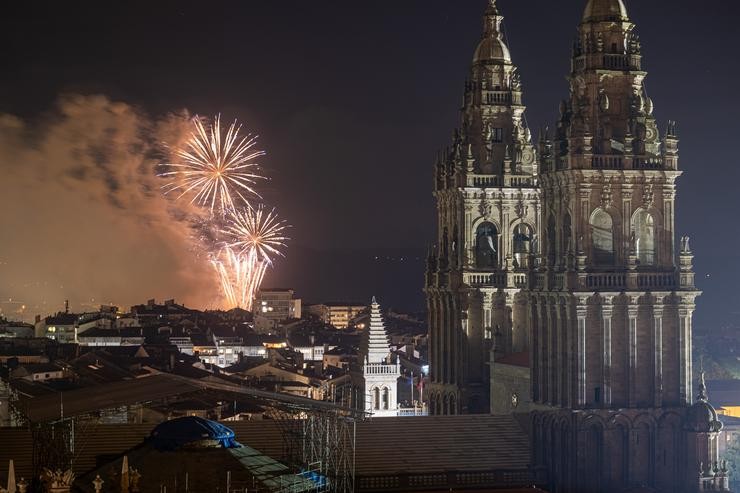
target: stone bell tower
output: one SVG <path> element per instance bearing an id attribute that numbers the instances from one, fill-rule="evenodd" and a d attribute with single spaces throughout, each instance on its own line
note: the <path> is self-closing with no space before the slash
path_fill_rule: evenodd
<path id="1" fill-rule="evenodd" d="M 647 486 L 661 492 L 701 492 L 708 482 L 697 479 L 716 458 L 716 417 L 703 394 L 692 407 L 692 317 L 697 296 L 688 237 L 681 240 L 676 259 L 675 224 L 676 183 L 679 176 L 676 125 L 671 121 L 661 136 L 653 114 L 653 102 L 647 92 L 640 39 L 622 0 L 589 0 L 573 46 L 569 98 L 560 105 L 561 116 L 553 137 L 540 141 L 543 234 L 541 263 L 532 287 L 532 375 L 534 464 L 548 468 L 553 491 L 582 492 L 619 492 Z"/>
<path id="2" fill-rule="evenodd" d="M 537 247 L 540 211 L 536 152 L 524 114 L 521 80 L 504 40 L 501 27 L 503 19 L 494 0 L 490 0 L 484 15 L 483 35 L 474 55 L 469 78 L 466 82 L 459 130 L 455 130 L 451 144 L 440 155 L 435 168 L 434 194 L 438 205 L 438 242 L 428 259 L 425 288 L 429 312 L 431 375 L 430 411 L 435 414 L 489 413 L 489 361 L 492 351 L 498 354 L 528 351 L 528 299 L 520 290 L 528 285 Z"/>

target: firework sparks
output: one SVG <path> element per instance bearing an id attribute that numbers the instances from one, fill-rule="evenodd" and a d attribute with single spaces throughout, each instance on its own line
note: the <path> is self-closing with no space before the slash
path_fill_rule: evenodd
<path id="1" fill-rule="evenodd" d="M 223 247 L 218 254 L 210 260 L 218 276 L 222 291 L 229 307 L 240 307 L 252 311 L 254 295 L 262 283 L 268 266 L 268 262 L 257 260 L 255 254 L 244 254 L 227 247 Z"/>
<path id="2" fill-rule="evenodd" d="M 288 226 L 284 221 L 279 220 L 274 210 L 268 211 L 261 205 L 256 208 L 250 207 L 243 211 L 235 211 L 230 214 L 229 221 L 222 232 L 228 239 L 218 254 L 211 261 L 218 275 L 223 292 L 229 305 L 251 310 L 255 294 L 259 290 L 268 267 L 272 265 L 273 257 L 283 255 L 282 250 L 287 239 L 284 232 Z"/>
<path id="3" fill-rule="evenodd" d="M 234 211 L 231 220 L 222 232 L 229 237 L 228 246 L 237 249 L 243 254 L 254 252 L 259 259 L 271 263 L 272 256 L 283 256 L 281 249 L 285 246 L 284 242 L 288 239 L 285 235 L 285 231 L 288 227 L 285 221 L 279 220 L 274 209 L 268 211 L 261 205 L 255 208 L 249 207 L 243 211 Z"/>
<path id="4" fill-rule="evenodd" d="M 219 115 L 207 129 L 202 119 L 196 116 L 191 120 L 195 128 L 188 140 L 185 148 L 175 150 L 175 155 L 181 162 L 164 164 L 169 169 L 158 176 L 173 179 L 163 187 L 164 193 L 179 192 L 177 200 L 187 195 L 192 196 L 190 202 L 209 209 L 212 215 L 216 210 L 223 215 L 236 209 L 236 202 L 240 200 L 244 204 L 249 204 L 248 196 L 259 198 L 259 194 L 254 187 L 258 180 L 265 179 L 258 172 L 259 167 L 255 160 L 264 155 L 264 151 L 255 149 L 257 137 L 250 134 L 240 136 L 241 127 L 235 120 L 223 134 Z"/>
<path id="5" fill-rule="evenodd" d="M 263 205 L 252 206 L 261 198 L 254 186 L 263 176 L 257 173 L 258 166 L 255 160 L 265 152 L 255 150 L 256 138 L 249 134 L 244 138 L 239 135 L 241 128 L 235 121 L 223 134 L 219 116 L 207 129 L 202 120 L 196 116 L 192 121 L 195 128 L 183 149 L 174 150 L 180 162 L 162 165 L 168 170 L 158 175 L 172 180 L 163 187 L 164 193 L 178 192 L 177 201 L 188 195 L 191 203 L 210 212 L 208 216 L 195 223 L 200 234 L 199 241 L 209 252 L 209 258 L 219 280 L 225 303 L 230 308 L 239 307 L 252 311 L 254 297 L 275 257 L 282 256 L 285 245 L 287 224 L 278 218 L 273 209 L 268 211 Z"/>

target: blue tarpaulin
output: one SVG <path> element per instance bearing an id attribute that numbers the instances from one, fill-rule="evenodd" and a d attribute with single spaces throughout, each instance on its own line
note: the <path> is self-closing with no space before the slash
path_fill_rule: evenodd
<path id="1" fill-rule="evenodd" d="M 231 429 L 219 423 L 198 417 L 182 417 L 161 423 L 151 432 L 150 440 L 154 448 L 160 451 L 173 451 L 191 443 L 206 440 L 218 441 L 222 448 L 237 448 L 242 446 L 235 439 L 235 434 Z"/>

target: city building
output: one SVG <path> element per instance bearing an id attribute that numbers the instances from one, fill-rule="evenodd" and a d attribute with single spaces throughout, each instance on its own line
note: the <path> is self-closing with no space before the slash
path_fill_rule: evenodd
<path id="1" fill-rule="evenodd" d="M 360 303 L 334 302 L 322 303 L 324 304 L 311 305 L 306 308 L 307 312 L 317 317 L 324 322 L 329 324 L 338 329 L 345 329 L 349 327 L 351 321 L 361 313 L 367 309 L 367 305 Z"/>
<path id="2" fill-rule="evenodd" d="M 360 352 L 363 359 L 362 374 L 363 372 L 365 402 L 364 411 L 378 417 L 398 415 L 398 381 L 401 375 L 400 370 L 400 360 L 396 356 L 396 362 L 392 363 L 388 339 L 378 302 L 373 298 L 371 305 L 371 315 L 369 327 L 364 333 L 363 342 Z"/>
<path id="3" fill-rule="evenodd" d="M 77 326 L 79 315 L 65 311 L 42 319 L 38 316 L 35 325 L 35 337 L 46 337 L 61 343 L 77 343 Z"/>
<path id="4" fill-rule="evenodd" d="M 291 319 L 297 319 L 301 318 L 301 299 L 294 298 L 294 291 L 291 289 L 274 289 L 262 289 L 257 293 L 255 301 L 256 315 L 263 317 L 276 323 Z"/>
<path id="5" fill-rule="evenodd" d="M 560 118 L 553 136 L 543 131 L 535 154 L 523 116 L 521 83 L 501 34 L 502 18 L 495 0 L 489 0 L 481 39 L 466 88 L 462 122 L 448 151 L 437 162 L 435 195 L 438 203 L 439 233 L 437 247 L 428 257 L 426 288 L 429 316 L 431 373 L 430 410 L 437 414 L 510 412 L 519 406 L 524 389 L 529 389 L 534 466 L 547 469 L 552 492 L 620 492 L 644 486 L 649 491 L 728 491 L 727 471 L 716 450 L 722 424 L 710 403 L 702 380 L 698 393 L 692 390 L 692 316 L 699 293 L 694 283 L 693 256 L 687 236 L 675 242 L 676 183 L 679 177 L 677 124 L 670 121 L 661 136 L 647 91 L 640 38 L 622 0 L 587 0 L 573 48 L 569 98 L 560 104 Z M 529 362 L 514 355 L 529 353 Z M 528 363 L 529 372 L 514 369 Z"/>

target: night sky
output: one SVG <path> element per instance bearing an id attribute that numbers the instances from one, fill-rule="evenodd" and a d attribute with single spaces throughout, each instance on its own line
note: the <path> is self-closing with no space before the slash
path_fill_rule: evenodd
<path id="1" fill-rule="evenodd" d="M 0 82 L 0 164 L 7 173 L 0 186 L 0 299 L 15 298 L 29 305 L 25 316 L 56 310 L 69 297 L 74 309 L 106 300 L 126 306 L 153 297 L 176 297 L 192 304 L 212 304 L 214 284 L 192 252 L 148 213 L 152 198 L 131 197 L 113 177 L 122 167 L 110 165 L 104 175 L 76 169 L 66 156 L 69 139 L 94 137 L 100 119 L 109 120 L 111 102 L 123 103 L 135 121 L 158 121 L 181 110 L 239 120 L 257 133 L 268 156 L 261 162 L 271 179 L 264 196 L 293 225 L 288 255 L 269 276 L 266 285 L 293 286 L 304 299 L 368 298 L 373 294 L 406 311 L 423 307 L 423 254 L 434 237 L 435 209 L 432 194 L 432 168 L 436 151 L 447 144 L 457 121 L 464 80 L 480 33 L 484 0 L 267 1 L 245 0 L 229 2 L 14 2 L 5 6 L 0 22 L 2 44 Z M 681 148 L 677 235 L 691 234 L 700 288 L 704 290 L 697 313 L 697 329 L 740 322 L 740 297 L 737 290 L 740 239 L 737 217 L 740 176 L 733 146 L 740 136 L 737 59 L 739 2 L 724 0 L 633 0 L 626 2 L 643 41 L 648 91 L 663 131 L 667 118 L 678 120 Z M 586 0 L 500 0 L 509 47 L 522 76 L 528 123 L 534 130 L 555 120 L 559 101 L 566 97 L 571 43 Z M 92 170 L 106 168 L 99 160 L 90 165 Z M 106 190 L 116 193 L 116 200 L 106 200 Z M 5 302 L 5 313 L 18 307 Z M 120 112 L 110 124 L 121 125 Z M 72 122 L 88 118 L 89 126 Z"/>

